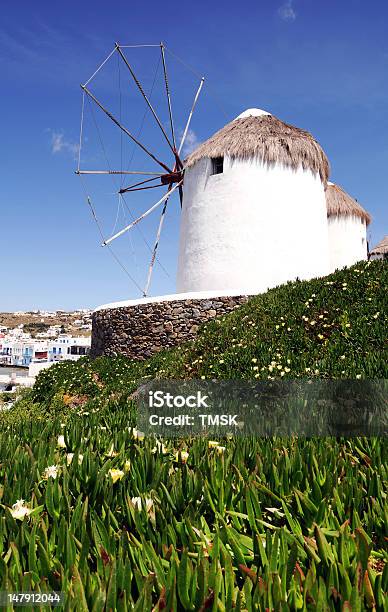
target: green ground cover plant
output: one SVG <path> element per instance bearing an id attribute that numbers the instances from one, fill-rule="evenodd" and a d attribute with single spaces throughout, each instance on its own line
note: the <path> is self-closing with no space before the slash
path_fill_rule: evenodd
<path id="1" fill-rule="evenodd" d="M 0 591 L 64 591 L 66 610 L 249 610 L 387 610 L 388 574 L 388 448 L 385 438 L 222 438 L 210 441 L 203 438 L 164 440 L 143 436 L 136 428 L 136 403 L 131 394 L 148 378 L 258 378 L 386 378 L 387 265 L 382 262 L 362 263 L 323 279 L 285 285 L 258 296 L 232 314 L 203 328 L 196 341 L 138 363 L 119 357 L 58 364 L 40 374 L 33 390 L 23 393 L 11 410 L 0 412 Z"/>

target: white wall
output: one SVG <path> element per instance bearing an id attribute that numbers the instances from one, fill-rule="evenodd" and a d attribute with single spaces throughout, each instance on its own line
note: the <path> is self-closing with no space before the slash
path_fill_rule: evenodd
<path id="1" fill-rule="evenodd" d="M 358 217 L 352 215 L 350 216 L 333 216 L 328 219 L 330 266 L 330 273 L 345 266 L 350 266 L 361 260 L 367 260 L 366 223 Z"/>
<path id="2" fill-rule="evenodd" d="M 228 290 L 240 293 L 259 293 L 277 285 L 296 278 L 306 279 L 328 274 L 328 245 L 326 205 L 324 189 L 319 176 L 301 168 L 296 171 L 280 167 L 268 167 L 255 159 L 243 161 L 224 158 L 224 173 L 211 176 L 211 161 L 205 158 L 186 171 L 181 222 L 177 283 L 177 292 Z"/>

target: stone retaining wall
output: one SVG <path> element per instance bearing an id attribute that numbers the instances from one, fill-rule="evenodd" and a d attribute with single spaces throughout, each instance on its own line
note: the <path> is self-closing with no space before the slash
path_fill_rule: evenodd
<path id="1" fill-rule="evenodd" d="M 112 356 L 118 354 L 122 354 L 137 360 L 142 360 L 161 350 L 195 338 L 199 326 L 217 316 L 221 316 L 229 313 L 243 304 L 248 300 L 248 296 L 233 296 L 204 299 L 190 299 L 144 303 L 134 305 L 101 309 L 94 312 L 93 319 L 91 357 L 96 357 L 102 355 Z"/>

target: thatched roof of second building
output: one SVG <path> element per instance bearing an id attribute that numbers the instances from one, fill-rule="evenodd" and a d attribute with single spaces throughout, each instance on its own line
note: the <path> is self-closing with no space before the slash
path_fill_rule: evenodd
<path id="1" fill-rule="evenodd" d="M 379 243 L 374 247 L 370 253 L 371 255 L 375 255 L 384 254 L 388 253 L 388 235 L 382 239 L 380 243 Z"/>
<path id="2" fill-rule="evenodd" d="M 328 218 L 342 216 L 355 216 L 361 218 L 367 225 L 371 222 L 371 218 L 368 212 L 353 198 L 339 186 L 329 181 L 327 184 L 326 194 L 327 214 Z"/>
<path id="3" fill-rule="evenodd" d="M 185 163 L 186 167 L 190 167 L 203 158 L 215 158 L 227 155 L 232 158 L 245 159 L 256 157 L 269 165 L 278 164 L 296 169 L 302 167 L 320 175 L 322 181 L 326 182 L 329 175 L 329 162 L 322 148 L 309 132 L 288 124 L 260 109 L 249 109 L 222 128 L 190 154 Z"/>

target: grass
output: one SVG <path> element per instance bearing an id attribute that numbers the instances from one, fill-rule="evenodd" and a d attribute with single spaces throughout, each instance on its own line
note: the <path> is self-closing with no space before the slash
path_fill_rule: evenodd
<path id="1" fill-rule="evenodd" d="M 321 280 L 286 285 L 255 298 L 229 316 L 205 326 L 196 341 L 137 364 L 121 357 L 58 364 L 40 374 L 33 390 L 25 392 L 11 410 L 0 414 L 0 590 L 64 591 L 66 610 L 355 610 L 387 610 L 388 572 L 387 534 L 388 530 L 388 451 L 385 438 L 319 439 L 271 438 L 222 438 L 211 444 L 205 439 L 154 440 L 135 431 L 136 407 L 129 395 L 147 378 L 328 378 L 386 378 L 386 305 L 387 265 L 378 262 L 358 265 Z"/>

